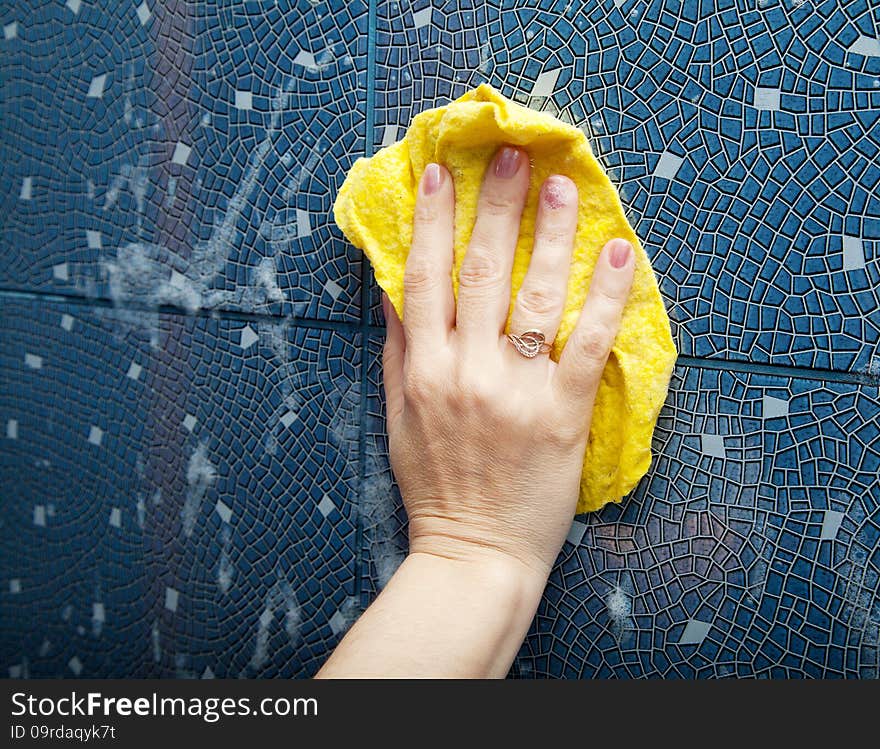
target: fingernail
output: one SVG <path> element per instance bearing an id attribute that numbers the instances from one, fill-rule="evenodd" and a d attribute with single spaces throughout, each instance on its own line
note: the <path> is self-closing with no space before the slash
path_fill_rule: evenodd
<path id="1" fill-rule="evenodd" d="M 429 163 L 425 169 L 423 176 L 423 188 L 425 195 L 431 195 L 437 192 L 441 187 L 443 180 L 443 174 L 438 164 L 434 163 Z"/>
<path id="2" fill-rule="evenodd" d="M 518 171 L 521 159 L 521 152 L 517 149 L 510 147 L 503 147 L 497 157 L 495 164 L 495 175 L 500 178 L 508 179 L 513 177 Z"/>
<path id="3" fill-rule="evenodd" d="M 627 263 L 632 252 L 632 247 L 631 243 L 623 239 L 615 239 L 610 242 L 609 253 L 609 259 L 611 266 L 618 269 L 624 267 Z"/>
<path id="4" fill-rule="evenodd" d="M 382 302 L 383 321 L 387 321 L 389 317 L 389 311 L 388 307 L 390 302 L 387 294 L 383 291 L 381 303 Z"/>
<path id="5" fill-rule="evenodd" d="M 569 202 L 570 196 L 570 181 L 566 178 L 559 175 L 553 175 L 544 182 L 542 193 L 546 206 L 552 209 L 558 209 L 564 206 Z"/>

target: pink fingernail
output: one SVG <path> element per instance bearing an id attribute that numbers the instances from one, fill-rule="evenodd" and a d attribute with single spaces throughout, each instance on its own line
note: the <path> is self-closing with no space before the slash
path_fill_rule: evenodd
<path id="1" fill-rule="evenodd" d="M 434 163 L 429 163 L 425 169 L 423 176 L 423 189 L 425 195 L 431 195 L 437 192 L 441 187 L 443 180 L 443 173 L 438 164 Z"/>
<path id="2" fill-rule="evenodd" d="M 497 177 L 505 179 L 512 178 L 518 172 L 521 160 L 521 152 L 515 148 L 505 146 L 501 150 L 496 159 L 494 170 Z"/>
<path id="3" fill-rule="evenodd" d="M 570 192 L 570 181 L 566 178 L 559 175 L 553 175 L 544 182 L 543 189 L 543 196 L 546 206 L 555 210 L 563 207 L 569 202 Z"/>
<path id="4" fill-rule="evenodd" d="M 389 305 L 390 301 L 386 293 L 382 292 L 382 302 L 383 320 L 387 322 L 389 315 Z"/>
<path id="5" fill-rule="evenodd" d="M 610 242 L 609 253 L 609 260 L 612 267 L 619 269 L 624 267 L 627 263 L 632 252 L 632 247 L 631 243 L 623 239 L 615 239 Z"/>

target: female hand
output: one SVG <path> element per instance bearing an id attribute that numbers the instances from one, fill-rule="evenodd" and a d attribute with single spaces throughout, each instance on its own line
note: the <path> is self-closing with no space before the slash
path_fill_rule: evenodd
<path id="1" fill-rule="evenodd" d="M 530 176 L 526 153 L 503 147 L 489 167 L 482 188 L 473 235 L 461 268 L 457 305 L 452 291 L 454 188 L 449 172 L 434 163 L 426 168 L 418 192 L 412 247 L 406 264 L 403 325 L 385 299 L 387 327 L 384 368 L 391 461 L 409 518 L 410 553 L 379 596 L 349 631 L 319 673 L 320 677 L 385 676 L 505 676 L 533 617 L 551 567 L 573 519 L 594 399 L 632 281 L 634 260 L 630 244 L 614 239 L 601 252 L 578 326 L 567 343 L 558 366 L 545 354 L 525 359 L 503 335 L 509 304 L 512 260 Z M 532 262 L 516 301 L 511 327 L 514 334 L 537 328 L 552 342 L 563 312 L 577 213 L 577 191 L 570 179 L 554 175 L 542 185 Z"/>
<path id="2" fill-rule="evenodd" d="M 545 352 L 531 359 L 519 354 L 504 334 L 510 299 L 511 268 L 530 176 L 529 156 L 521 150 L 504 146 L 489 166 L 483 183 L 472 237 L 460 270 L 457 305 L 452 289 L 454 186 L 448 171 L 435 163 L 427 166 L 418 191 L 412 244 L 405 271 L 403 325 L 386 299 L 387 338 L 383 356 L 391 462 L 409 518 L 410 551 L 461 560 L 498 557 L 519 565 L 545 580 L 572 523 L 594 400 L 632 283 L 634 262 L 631 244 L 620 238 L 607 243 L 598 261 L 579 323 L 567 343 L 558 365 Z M 528 271 L 515 302 L 510 331 L 517 334 L 538 328 L 550 343 L 556 334 L 565 303 L 578 206 L 577 188 L 567 177 L 555 175 L 545 181 L 540 193 L 533 252 Z"/>

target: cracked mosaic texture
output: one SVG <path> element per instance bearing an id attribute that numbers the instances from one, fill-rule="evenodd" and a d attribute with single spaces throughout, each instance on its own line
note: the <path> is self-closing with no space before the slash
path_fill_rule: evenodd
<path id="1" fill-rule="evenodd" d="M 485 80 L 516 101 L 551 113 L 584 129 L 620 191 L 622 200 L 659 276 L 682 354 L 825 368 L 880 371 L 880 200 L 877 195 L 880 94 L 880 6 L 860 1 L 841 3 L 720 2 L 710 4 L 631 0 L 583 3 L 566 0 L 471 0 L 467 2 L 379 0 L 374 143 L 376 147 L 399 140 L 414 113 L 444 103 Z"/>
<path id="2" fill-rule="evenodd" d="M 880 6 L 861 0 L 844 3 L 496 0 L 330 0 L 134 0 L 116 3 L 58 0 L 0 6 L 0 461 L 0 670 L 17 676 L 310 676 L 394 571 L 406 552 L 405 515 L 388 465 L 381 388 L 378 294 L 369 272 L 329 218 L 333 198 L 352 160 L 400 137 L 413 114 L 487 80 L 510 97 L 583 127 L 609 170 L 660 277 L 683 359 L 655 436 L 656 464 L 625 504 L 575 520 L 512 676 L 813 676 L 878 677 L 880 489 L 878 115 L 880 108 Z"/>
<path id="3" fill-rule="evenodd" d="M 576 517 L 549 582 L 536 619 L 511 673 L 516 677 L 598 677 L 880 677 L 880 398 L 877 387 L 813 381 L 688 367 L 677 369 L 655 435 L 653 468 L 623 504 Z M 369 597 L 383 586 L 405 547 L 405 519 L 387 461 L 382 396 L 372 396 L 367 429 L 367 453 L 377 495 L 366 506 L 362 589 Z M 371 342 L 371 393 L 378 393 L 380 343 Z"/>
<path id="4" fill-rule="evenodd" d="M 329 214 L 334 195 L 352 161 L 364 150 L 367 6 L 361 2 L 339 3 L 302 2 L 278 4 L 168 0 L 164 2 L 123 2 L 101 9 L 89 3 L 37 3 L 0 9 L 7 38 L 0 40 L 0 116 L 4 121 L 0 168 L 3 219 L 0 225 L 0 284 L 111 300 L 124 304 L 266 311 L 315 318 L 356 320 L 359 316 L 360 255 L 344 243 Z"/>
<path id="5" fill-rule="evenodd" d="M 6 300 L 0 307 L 5 322 L 0 337 L 2 437 L 0 488 L 5 505 L 0 533 L 0 658 L 10 675 L 55 676 L 300 676 L 313 674 L 326 657 L 352 605 L 355 526 L 353 502 L 358 480 L 357 432 L 349 415 L 361 392 L 358 335 L 285 326 L 271 320 L 243 321 L 158 315 L 150 320 L 122 318 L 116 310 Z"/>

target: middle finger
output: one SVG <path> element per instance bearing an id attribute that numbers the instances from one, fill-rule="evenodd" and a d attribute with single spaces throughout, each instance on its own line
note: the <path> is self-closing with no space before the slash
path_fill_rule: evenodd
<path id="1" fill-rule="evenodd" d="M 470 242 L 459 272 L 459 285 L 456 321 L 456 328 L 466 345 L 474 344 L 478 346 L 495 345 L 505 325 L 509 306 L 512 262 L 519 234 L 520 221 L 529 185 L 530 167 L 527 155 L 522 149 L 506 146 L 499 150 L 486 172 L 478 202 L 476 219 Z"/>

